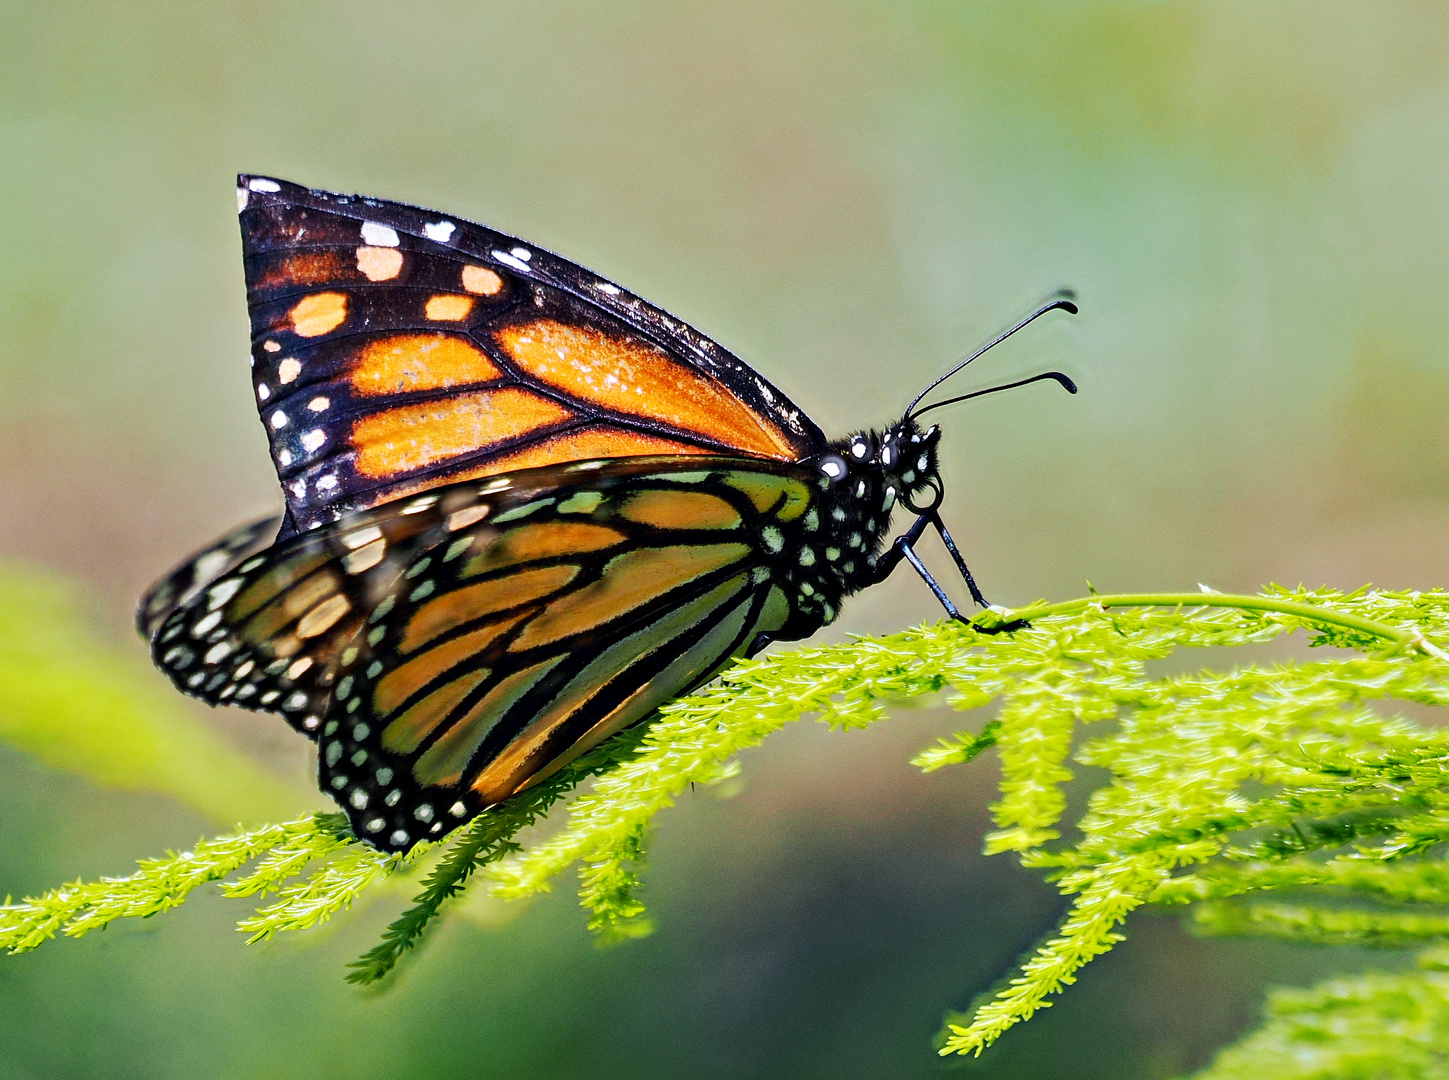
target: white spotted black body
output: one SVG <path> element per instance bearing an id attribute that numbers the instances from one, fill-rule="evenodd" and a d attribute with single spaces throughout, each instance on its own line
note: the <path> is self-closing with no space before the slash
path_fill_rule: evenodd
<path id="1" fill-rule="evenodd" d="M 831 443 L 826 452 L 805 463 L 816 471 L 817 498 L 809 510 L 781 533 L 773 569 L 792 591 L 793 617 L 771 640 L 793 640 L 807 637 L 838 616 L 843 599 L 879 581 L 877 566 L 896 506 L 917 505 L 923 492 L 933 492 L 928 502 L 932 508 L 940 501 L 941 485 L 938 470 L 939 427 L 923 429 L 907 418 L 883 432 L 865 431 Z M 776 545 L 773 535 L 763 537 L 768 550 Z"/>

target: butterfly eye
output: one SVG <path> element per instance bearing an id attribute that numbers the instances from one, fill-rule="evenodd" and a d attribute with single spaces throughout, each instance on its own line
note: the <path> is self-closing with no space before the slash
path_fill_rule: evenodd
<path id="1" fill-rule="evenodd" d="M 822 473 L 833 482 L 840 480 L 845 476 L 848 470 L 846 462 L 837 455 L 828 455 L 822 458 L 819 466 Z"/>

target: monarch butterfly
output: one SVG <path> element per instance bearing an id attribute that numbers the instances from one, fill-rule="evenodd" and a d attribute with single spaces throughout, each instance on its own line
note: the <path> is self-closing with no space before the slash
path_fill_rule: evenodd
<path id="1" fill-rule="evenodd" d="M 386 851 L 439 837 L 708 679 L 732 658 L 811 634 L 836 618 L 842 599 L 910 561 L 954 618 L 962 616 L 913 551 L 927 526 L 939 532 L 976 603 L 986 603 L 939 516 L 938 427 L 917 424 L 926 390 L 891 427 L 831 441 L 773 385 L 704 335 L 600 277 L 511 236 L 419 208 L 243 175 L 237 186 L 252 332 L 253 386 L 287 504 L 284 517 L 246 525 L 194 556 L 142 596 L 137 621 L 156 662 L 180 690 L 209 702 L 275 712 L 319 745 L 319 785 L 346 810 L 356 835 Z M 916 519 L 889 547 L 882 547 L 897 502 Z M 1067 376 L 1052 371 L 1013 385 L 1051 378 L 1075 393 Z M 1034 314 L 1075 307 L 1064 293 Z"/>

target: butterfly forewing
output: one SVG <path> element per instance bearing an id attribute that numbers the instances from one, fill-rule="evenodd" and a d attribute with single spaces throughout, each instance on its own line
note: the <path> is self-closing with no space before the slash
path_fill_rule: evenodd
<path id="1" fill-rule="evenodd" d="M 565 260 L 480 226 L 400 204 L 322 193 L 265 178 L 241 177 L 239 196 L 253 334 L 254 385 L 288 503 L 288 530 L 304 531 L 325 521 L 448 482 L 568 461 L 660 455 L 742 454 L 786 463 L 820 450 L 824 436 L 785 397 L 738 360 L 696 331 Z"/>
<path id="2" fill-rule="evenodd" d="M 793 517 L 811 496 L 806 482 L 789 475 L 759 475 L 749 462 L 611 463 L 600 470 L 557 477 L 557 483 L 497 504 L 491 515 L 415 556 L 373 618 L 355 656 L 341 665 L 321 740 L 321 783 L 348 809 L 357 832 L 384 847 L 401 848 L 439 833 L 560 768 L 574 757 L 704 680 L 790 616 L 789 598 L 776 582 L 760 538 L 781 513 Z"/>

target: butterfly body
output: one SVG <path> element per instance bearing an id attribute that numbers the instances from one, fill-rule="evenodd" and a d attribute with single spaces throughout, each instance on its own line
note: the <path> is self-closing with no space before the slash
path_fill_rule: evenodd
<path id="1" fill-rule="evenodd" d="M 318 192 L 261 177 L 241 177 L 238 189 L 253 327 L 253 383 L 288 507 L 271 544 L 275 521 L 243 527 L 189 560 L 143 596 L 137 620 L 158 665 L 180 689 L 209 702 L 276 712 L 319 745 L 319 783 L 347 812 L 357 835 L 388 851 L 437 837 L 529 785 L 770 641 L 805 638 L 836 618 L 843 600 L 910 559 L 953 615 L 956 610 L 910 549 L 928 523 L 939 530 L 977 600 L 981 599 L 939 518 L 938 431 L 906 417 L 888 429 L 830 442 L 779 390 L 698 332 L 573 264 L 491 230 L 408 206 Z M 917 515 L 911 530 L 884 547 L 897 506 Z"/>

